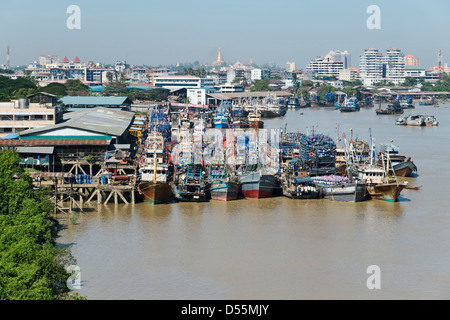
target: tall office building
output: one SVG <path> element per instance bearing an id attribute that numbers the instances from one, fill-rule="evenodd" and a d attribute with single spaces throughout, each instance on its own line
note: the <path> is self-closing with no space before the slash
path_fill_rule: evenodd
<path id="1" fill-rule="evenodd" d="M 289 60 L 286 64 L 286 71 L 288 72 L 292 72 L 296 70 L 296 66 L 295 62 L 289 62 Z"/>
<path id="2" fill-rule="evenodd" d="M 360 71 L 360 76 L 363 78 L 384 78 L 383 61 L 383 55 L 376 48 L 372 48 L 365 49 L 363 54 L 360 55 L 360 63 L 359 67 Z"/>
<path id="3" fill-rule="evenodd" d="M 343 51 L 338 50 L 334 51 L 333 50 L 328 53 L 328 54 L 333 60 L 334 61 L 339 62 L 343 62 L 343 65 L 344 69 L 347 69 L 351 67 L 351 55 L 347 50 Z"/>
<path id="4" fill-rule="evenodd" d="M 396 84 L 403 83 L 405 80 L 405 57 L 403 53 L 399 49 L 395 48 L 388 49 L 384 58 L 384 63 L 386 66 L 386 76 L 387 80 Z"/>

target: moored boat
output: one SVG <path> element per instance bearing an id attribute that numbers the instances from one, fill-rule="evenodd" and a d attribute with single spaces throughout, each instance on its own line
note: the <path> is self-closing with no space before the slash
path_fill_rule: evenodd
<path id="1" fill-rule="evenodd" d="M 264 198 L 273 196 L 274 190 L 277 186 L 278 182 L 275 176 L 268 174 L 264 174 L 259 171 L 251 171 L 245 172 L 240 176 L 240 181 L 242 192 L 246 198 Z"/>
<path id="2" fill-rule="evenodd" d="M 346 99 L 343 105 L 339 107 L 340 112 L 352 112 L 359 111 L 360 109 L 358 102 L 358 101 L 355 97 L 351 97 L 353 98 Z"/>
<path id="3" fill-rule="evenodd" d="M 230 175 L 226 169 L 226 165 L 224 166 L 220 166 L 216 165 L 211 167 L 209 172 L 210 186 L 210 193 L 211 199 L 216 200 L 229 201 L 238 199 L 240 189 L 240 185 L 238 179 Z"/>
<path id="4" fill-rule="evenodd" d="M 209 198 L 208 193 L 209 185 L 204 177 L 205 173 L 202 165 L 198 164 L 190 164 L 186 165 L 183 165 L 177 173 L 175 181 L 171 185 L 173 193 L 175 197 L 178 201 L 189 202 L 201 202 L 208 201 Z"/>

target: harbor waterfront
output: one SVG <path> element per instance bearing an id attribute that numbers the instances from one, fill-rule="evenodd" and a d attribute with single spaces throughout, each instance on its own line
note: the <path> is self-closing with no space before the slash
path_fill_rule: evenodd
<path id="1" fill-rule="evenodd" d="M 399 126 L 394 124 L 399 115 L 376 115 L 374 108 L 362 108 L 357 112 L 341 112 L 332 108 L 311 108 L 289 109 L 284 117 L 264 118 L 264 129 L 280 129 L 308 134 L 319 132 L 333 138 L 337 136 L 337 129 L 350 137 L 369 140 L 369 127 L 377 145 L 391 141 L 400 147 L 401 153 L 413 159 L 419 170 L 411 177 L 397 177 L 400 182 L 407 181 L 409 186 L 420 186 L 419 190 L 403 189 L 398 202 L 375 200 L 349 203 L 324 199 L 291 199 L 283 196 L 258 199 L 247 198 L 230 201 L 184 202 L 154 205 L 148 202 L 124 204 L 87 204 L 90 208 L 76 214 L 77 224 L 70 223 L 68 214 L 56 215 L 65 227 L 60 233 L 58 244 L 70 246 L 81 270 L 81 289 L 76 291 L 90 299 L 450 299 L 450 258 L 448 254 L 450 216 L 446 199 L 450 174 L 447 168 L 450 151 L 445 147 L 450 145 L 450 125 L 449 103 L 440 103 L 439 107 L 419 105 L 414 109 L 404 110 L 404 114 L 433 114 L 439 121 L 439 126 Z M 372 265 L 380 266 L 381 273 L 381 290 L 368 290 L 366 283 L 368 277 L 367 268 Z"/>

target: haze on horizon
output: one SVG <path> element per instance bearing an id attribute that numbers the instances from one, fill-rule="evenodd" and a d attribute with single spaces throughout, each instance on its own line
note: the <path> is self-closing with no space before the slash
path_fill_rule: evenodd
<path id="1" fill-rule="evenodd" d="M 6 46 L 11 47 L 11 66 L 28 64 L 45 54 L 57 55 L 61 59 L 65 56 L 72 60 L 77 56 L 83 61 L 110 63 L 123 60 L 135 65 L 166 65 L 191 62 L 210 63 L 216 58 L 219 46 L 226 62 L 248 62 L 251 58 L 255 64 L 273 63 L 282 67 L 289 61 L 296 62 L 298 69 L 304 69 L 311 59 L 325 54 L 332 50 L 347 50 L 351 53 L 352 66 L 358 67 L 360 55 L 366 47 L 375 47 L 384 53 L 388 48 L 395 47 L 401 49 L 405 55 L 410 53 L 420 60 L 421 66 L 427 68 L 437 64 L 437 52 L 441 49 L 443 53 L 443 63 L 450 63 L 450 44 L 446 33 L 450 30 L 450 2 L 445 0 L 419 1 L 356 0 L 322 1 L 282 0 L 277 1 L 261 0 L 248 0 L 244 1 L 170 0 L 162 2 L 139 0 L 122 1 L 116 0 L 75 0 L 21 1 L 3 0 L 0 15 L 0 64 L 6 64 Z M 365 24 L 370 15 L 366 11 L 369 5 L 378 5 L 381 10 L 381 30 L 369 30 Z M 81 10 L 81 30 L 68 30 L 66 20 L 71 15 L 66 12 L 68 5 L 78 5 Z"/>

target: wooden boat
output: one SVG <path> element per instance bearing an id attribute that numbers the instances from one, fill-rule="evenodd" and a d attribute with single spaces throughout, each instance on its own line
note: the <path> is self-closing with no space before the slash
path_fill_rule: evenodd
<path id="1" fill-rule="evenodd" d="M 171 188 L 167 181 L 167 177 L 169 172 L 167 163 L 164 163 L 164 139 L 162 134 L 155 132 L 147 138 L 145 145 L 145 157 L 143 163 L 140 164 L 139 172 L 141 181 L 138 186 L 138 193 L 143 196 L 144 200 L 155 204 L 171 202 L 173 196 Z"/>
<path id="2" fill-rule="evenodd" d="M 243 193 L 245 197 L 252 198 L 264 198 L 273 196 L 274 190 L 277 186 L 278 182 L 275 176 L 268 174 L 264 174 L 259 171 L 251 171 L 243 173 L 240 177 L 240 182 Z"/>
<path id="3" fill-rule="evenodd" d="M 417 171 L 417 167 L 411 159 L 412 158 L 399 154 L 399 148 L 391 143 L 389 144 L 382 144 L 380 152 L 378 157 L 380 161 L 387 161 L 387 154 L 390 160 L 392 169 L 390 173 L 396 176 L 405 177 L 409 177 L 412 173 Z"/>
<path id="4" fill-rule="evenodd" d="M 209 176 L 211 186 L 210 187 L 210 193 L 211 199 L 216 200 L 229 201 L 238 199 L 240 189 L 239 178 L 235 177 L 227 170 L 227 166 L 225 161 L 225 165 L 214 165 L 210 167 Z"/>
<path id="5" fill-rule="evenodd" d="M 264 123 L 265 122 L 261 121 L 261 116 L 256 110 L 253 112 L 249 113 L 248 117 L 249 125 L 250 127 L 257 128 L 262 128 L 264 127 Z"/>
<path id="6" fill-rule="evenodd" d="M 209 184 L 206 179 L 204 170 L 202 165 L 198 164 L 189 164 L 187 165 L 183 165 L 177 173 L 174 181 L 171 185 L 173 194 L 178 201 L 189 202 L 203 202 L 209 200 Z"/>
<path id="7" fill-rule="evenodd" d="M 380 166 L 369 164 L 365 165 L 361 165 L 359 168 L 359 180 L 366 183 L 366 188 L 372 199 L 376 199 L 388 201 L 395 202 L 399 200 L 399 196 L 401 192 L 407 185 L 399 183 L 395 176 L 390 176 L 388 167 L 386 165 Z M 387 162 L 382 163 L 390 163 L 389 159 L 388 157 Z"/>
<path id="8" fill-rule="evenodd" d="M 360 111 L 360 107 L 359 106 L 358 101 L 356 98 L 352 97 L 353 98 L 346 99 L 343 105 L 341 106 L 339 106 L 339 111 L 342 112 L 353 112 Z"/>
<path id="9" fill-rule="evenodd" d="M 379 115 L 390 115 L 403 114 L 404 112 L 403 108 L 401 106 L 399 101 L 395 101 L 394 103 L 390 104 L 389 103 L 385 109 L 383 109 L 380 107 L 375 110 L 376 114 Z"/>
<path id="10" fill-rule="evenodd" d="M 320 176 L 312 177 L 316 184 L 321 190 L 323 197 L 330 200 L 338 201 L 351 202 L 355 202 L 366 201 L 368 197 L 365 184 L 357 181 L 353 181 L 349 178 L 335 175 L 330 175 L 328 176 Z"/>
<path id="11" fill-rule="evenodd" d="M 316 199 L 321 197 L 321 189 L 317 187 L 316 183 L 312 179 L 306 175 L 306 172 L 300 170 L 300 162 L 298 158 L 296 158 L 288 162 L 285 172 L 280 176 L 282 191 L 283 195 L 292 199 Z"/>

